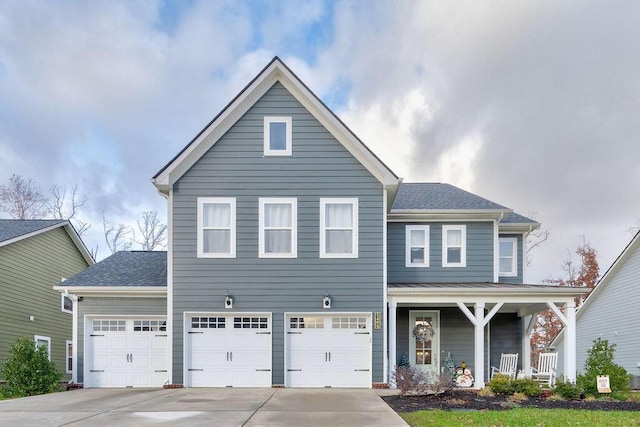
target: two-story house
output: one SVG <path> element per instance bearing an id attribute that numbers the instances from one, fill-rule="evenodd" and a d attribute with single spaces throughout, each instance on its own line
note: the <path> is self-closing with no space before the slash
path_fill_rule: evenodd
<path id="1" fill-rule="evenodd" d="M 73 314 L 70 296 L 55 292 L 51 287 L 65 278 L 70 277 L 94 264 L 94 260 L 77 233 L 69 222 L 64 220 L 34 220 L 0 219 L 0 289 L 7 302 L 0 308 L 0 361 L 8 359 L 10 352 L 10 348 L 17 338 L 26 336 L 32 338 L 36 346 L 45 346 L 50 358 L 62 374 L 63 381 L 71 379 L 74 347 L 72 342 Z"/>
<path id="2" fill-rule="evenodd" d="M 153 184 L 167 200 L 169 233 L 165 287 L 155 286 L 135 275 L 101 287 L 96 280 L 70 281 L 57 288 L 77 295 L 83 339 L 79 380 L 87 386 L 161 384 L 191 387 L 229 386 L 344 387 L 369 387 L 389 384 L 391 372 L 403 353 L 408 354 L 412 362 L 435 372 L 440 370 L 443 351 L 475 368 L 477 388 L 483 386 L 487 364 L 505 351 L 525 347 L 526 319 L 546 306 L 571 305 L 576 292 L 562 288 L 523 285 L 526 234 L 538 224 L 504 207 L 446 184 L 405 184 L 348 129 L 279 58 L 274 58 L 190 143 L 153 177 Z M 165 367 L 154 364 L 154 372 L 134 374 L 135 361 L 152 358 L 150 348 L 168 340 Z M 433 331 L 429 346 L 418 346 L 410 337 L 415 324 L 429 324 Z M 134 338 L 143 332 L 153 336 L 145 345 Z M 570 314 L 565 318 L 570 330 L 575 322 Z M 166 315 L 158 314 L 164 300 Z"/>

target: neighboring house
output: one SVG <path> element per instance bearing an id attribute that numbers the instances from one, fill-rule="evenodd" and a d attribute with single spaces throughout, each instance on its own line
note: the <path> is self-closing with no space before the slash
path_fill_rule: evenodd
<path id="1" fill-rule="evenodd" d="M 577 370 L 584 372 L 584 366 L 587 356 L 587 352 L 591 347 L 594 340 L 600 337 L 616 345 L 613 362 L 624 367 L 632 377 L 632 387 L 640 390 L 640 343 L 638 336 L 640 329 L 640 283 L 640 234 L 638 232 L 598 282 L 584 302 L 578 309 L 576 314 L 577 336 Z M 552 344 L 562 356 L 565 352 L 564 337 L 566 333 L 563 329 Z M 565 374 L 565 366 L 560 356 L 558 366 L 559 375 Z"/>
<path id="2" fill-rule="evenodd" d="M 386 386 L 403 353 L 422 369 L 439 372 L 444 354 L 450 353 L 458 363 L 464 360 L 474 371 L 477 389 L 484 385 L 490 364 L 498 361 L 501 353 L 530 348 L 522 331 L 530 331 L 532 315 L 548 306 L 572 306 L 576 290 L 550 286 L 523 285 L 526 235 L 539 225 L 505 207 L 446 184 L 405 184 L 352 133 L 278 58 L 274 58 L 184 149 L 156 174 L 152 182 L 168 201 L 168 241 L 166 295 L 167 312 L 155 325 L 158 338 L 167 334 L 167 365 L 156 369 L 170 385 L 192 387 L 227 386 L 346 387 Z M 135 280 L 102 286 L 74 279 L 59 287 L 82 298 L 78 332 L 85 344 L 79 345 L 78 380 L 87 386 L 118 385 L 160 385 L 161 375 L 136 383 L 132 376 L 139 350 L 146 354 L 152 343 L 136 340 L 136 321 L 159 313 L 162 286 L 139 286 Z M 428 324 L 434 333 L 428 343 L 417 344 L 411 333 L 416 324 Z M 574 317 L 566 316 L 569 328 L 574 328 Z"/>
<path id="3" fill-rule="evenodd" d="M 67 220 L 26 220 L 0 219 L 0 289 L 6 302 L 0 309 L 0 360 L 6 360 L 9 355 L 9 349 L 18 337 L 26 336 L 32 338 L 36 344 L 46 346 L 51 359 L 63 374 L 63 380 L 69 380 L 71 376 L 72 352 L 72 328 L 73 320 L 71 298 L 53 290 L 52 286 L 58 284 L 62 279 L 70 277 L 94 264 L 93 259 L 76 232 Z"/>

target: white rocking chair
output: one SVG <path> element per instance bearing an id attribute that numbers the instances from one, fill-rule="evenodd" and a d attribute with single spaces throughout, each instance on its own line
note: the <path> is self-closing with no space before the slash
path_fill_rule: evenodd
<path id="1" fill-rule="evenodd" d="M 557 363 L 558 353 L 541 353 L 539 356 L 538 365 L 537 369 L 532 367 L 532 373 L 531 377 L 537 381 L 542 385 L 547 385 L 551 387 L 555 384 Z"/>
<path id="2" fill-rule="evenodd" d="M 493 366 L 491 368 L 491 379 L 497 374 L 505 375 L 512 379 L 515 379 L 517 371 L 517 367 L 518 353 L 512 354 L 508 354 L 502 353 L 501 356 L 499 367 L 497 368 Z"/>

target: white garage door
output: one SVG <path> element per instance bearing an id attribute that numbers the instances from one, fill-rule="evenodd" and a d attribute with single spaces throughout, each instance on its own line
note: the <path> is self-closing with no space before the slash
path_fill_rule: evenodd
<path id="1" fill-rule="evenodd" d="M 192 387 L 272 387 L 272 375 L 271 371 L 272 361 L 271 352 L 272 348 L 271 321 L 271 314 L 223 313 L 207 313 L 187 316 L 187 369 L 188 385 Z"/>
<path id="2" fill-rule="evenodd" d="M 287 324 L 286 386 L 291 387 L 371 387 L 371 318 L 369 314 L 356 313 L 326 316 L 313 314 L 287 315 Z"/>
<path id="3" fill-rule="evenodd" d="M 92 319 L 88 321 L 85 336 L 85 387 L 160 387 L 168 381 L 168 355 L 166 324 L 164 319 L 150 319 Z"/>

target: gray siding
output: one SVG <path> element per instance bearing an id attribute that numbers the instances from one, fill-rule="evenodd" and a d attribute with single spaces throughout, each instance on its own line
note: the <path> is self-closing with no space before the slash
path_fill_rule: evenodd
<path id="1" fill-rule="evenodd" d="M 599 337 L 606 339 L 612 344 L 616 344 L 614 355 L 614 362 L 625 368 L 628 373 L 636 377 L 640 376 L 640 341 L 638 337 L 640 333 L 640 293 L 639 289 L 640 279 L 640 250 L 636 247 L 616 273 L 600 291 L 599 293 L 577 317 L 577 347 L 576 366 L 579 373 L 584 371 L 584 366 L 587 356 L 587 351 L 591 348 L 593 341 Z M 557 348 L 559 353 L 558 370 L 560 374 L 564 373 L 564 353 L 563 342 Z"/>
<path id="2" fill-rule="evenodd" d="M 499 237 L 512 238 L 517 238 L 517 276 L 513 277 L 499 276 L 499 282 L 506 283 L 523 283 L 523 263 L 524 259 L 523 254 L 523 234 L 500 234 Z"/>
<path id="3" fill-rule="evenodd" d="M 499 367 L 501 355 L 503 353 L 519 353 L 517 369 L 522 369 L 522 332 L 521 321 L 516 313 L 499 313 L 494 316 L 490 322 L 490 362 L 489 366 Z"/>
<path id="4" fill-rule="evenodd" d="M 466 224 L 467 249 L 466 256 L 466 267 L 442 267 L 442 224 L 460 224 L 458 223 L 430 223 L 430 233 L 429 267 L 425 268 L 417 267 L 405 267 L 405 227 L 409 223 L 388 223 L 388 282 L 393 283 L 413 283 L 420 282 L 443 283 L 482 282 L 493 282 L 493 274 L 494 266 L 493 257 L 494 239 L 492 222 L 471 222 Z"/>
<path id="5" fill-rule="evenodd" d="M 0 360 L 6 360 L 9 354 L 9 347 L 18 337 L 27 336 L 33 339 L 34 335 L 47 336 L 51 338 L 51 358 L 63 375 L 63 380 L 69 380 L 71 375 L 65 373 L 66 353 L 66 340 L 72 340 L 72 314 L 61 312 L 61 294 L 52 287 L 59 284 L 61 279 L 71 277 L 89 266 L 65 230 L 60 227 L 0 248 L 0 286 L 4 299 L 11 303 L 0 306 Z M 30 316 L 34 316 L 34 321 L 29 321 Z"/>
<path id="6" fill-rule="evenodd" d="M 83 372 L 84 370 L 84 338 L 85 336 L 84 323 L 85 316 L 104 315 L 122 315 L 122 318 L 128 318 L 133 315 L 137 316 L 141 315 L 166 316 L 167 312 L 167 303 L 165 297 L 84 297 L 78 304 L 78 358 L 77 365 L 78 373 L 77 377 L 79 384 L 84 382 Z"/>
<path id="7" fill-rule="evenodd" d="M 224 295 L 227 290 L 235 296 L 233 311 L 273 312 L 273 384 L 284 384 L 284 313 L 295 311 L 348 312 L 383 312 L 383 259 L 382 234 L 384 225 L 382 185 L 278 82 L 173 186 L 173 222 L 174 350 L 173 383 L 183 383 L 183 311 L 218 311 L 223 308 Z M 237 255 L 235 259 L 198 259 L 196 253 L 197 197 L 235 197 L 237 205 Z M 298 205 L 298 257 L 294 259 L 258 259 L 258 197 L 296 197 Z M 359 257 L 355 259 L 319 259 L 319 201 L 320 197 L 356 197 L 359 201 Z M 293 121 L 293 156 L 263 157 L 263 117 L 267 115 L 291 116 Z M 381 382 L 383 361 L 382 330 L 375 330 L 373 336 L 373 382 Z M 321 310 L 321 299 L 327 291 L 333 296 L 331 310 Z"/>

